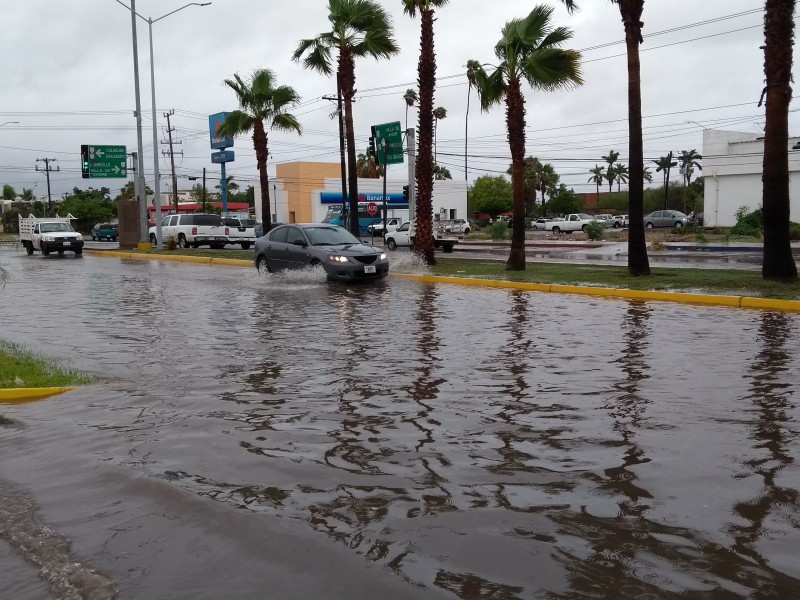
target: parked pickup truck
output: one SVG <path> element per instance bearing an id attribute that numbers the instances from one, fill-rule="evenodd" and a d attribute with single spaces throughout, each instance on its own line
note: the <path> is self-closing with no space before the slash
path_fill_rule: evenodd
<path id="1" fill-rule="evenodd" d="M 391 250 L 395 250 L 399 246 L 413 247 L 415 238 L 414 221 L 403 223 L 396 231 L 385 234 L 385 239 L 386 247 Z M 444 252 L 448 253 L 453 251 L 454 246 L 464 238 L 463 234 L 458 235 L 445 232 L 443 227 L 438 226 L 434 223 L 433 231 L 434 243 L 435 248 L 442 248 Z"/>
<path id="2" fill-rule="evenodd" d="M 202 214 L 191 214 L 167 215 L 162 221 L 162 243 L 173 238 L 180 248 L 197 247 L 208 244 L 211 248 L 223 248 L 228 242 L 230 228 L 225 225 L 220 215 Z M 156 227 L 149 227 L 149 238 L 152 245 L 156 245 Z"/>
<path id="3" fill-rule="evenodd" d="M 545 230 L 555 233 L 565 233 L 570 234 L 576 231 L 584 231 L 587 226 L 594 222 L 598 222 L 596 218 L 590 215 L 583 213 L 574 213 L 566 215 L 563 221 L 554 221 L 550 222 L 545 225 Z"/>
<path id="4" fill-rule="evenodd" d="M 229 228 L 228 244 L 237 244 L 241 245 L 242 249 L 247 250 L 251 245 L 255 243 L 256 236 L 255 231 L 255 220 L 249 219 L 243 219 L 235 217 L 223 217 L 224 224 Z"/>
<path id="5" fill-rule="evenodd" d="M 60 255 L 67 251 L 73 252 L 76 256 L 82 254 L 84 243 L 82 235 L 74 230 L 69 222 L 75 218 L 69 213 L 66 218 L 56 217 L 37 218 L 32 216 L 28 217 L 19 216 L 19 223 L 20 241 L 29 256 L 35 251 L 40 250 L 45 257 L 55 250 Z"/>
<path id="6" fill-rule="evenodd" d="M 403 224 L 404 220 L 398 217 L 394 217 L 392 218 L 388 218 L 386 222 L 386 233 L 395 231 Z M 368 233 L 379 235 L 384 234 L 384 227 L 383 222 L 381 219 L 379 222 L 368 225 L 367 228 Z"/>

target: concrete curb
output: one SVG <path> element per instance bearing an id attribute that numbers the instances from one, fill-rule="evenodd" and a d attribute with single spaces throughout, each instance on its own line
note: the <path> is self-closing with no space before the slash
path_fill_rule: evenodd
<path id="1" fill-rule="evenodd" d="M 16 403 L 20 403 L 39 400 L 76 389 L 76 387 L 46 387 L 44 388 L 4 388 L 0 389 L 0 404 Z"/>
<path id="2" fill-rule="evenodd" d="M 800 312 L 800 300 L 786 300 L 754 297 L 655 291 L 554 284 L 533 283 L 426 275 L 390 273 L 390 277 L 419 280 L 423 282 L 452 284 L 543 292 L 645 300 L 652 300 L 690 304 L 774 310 L 790 312 Z M 251 267 L 252 263 L 246 260 L 176 255 L 172 256 L 143 254 L 120 251 L 85 251 L 96 256 L 108 256 L 138 260 L 167 260 L 172 261 L 236 267 Z"/>

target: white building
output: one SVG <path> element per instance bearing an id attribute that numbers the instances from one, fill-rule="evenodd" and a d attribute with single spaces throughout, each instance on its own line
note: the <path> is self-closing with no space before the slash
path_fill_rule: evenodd
<path id="1" fill-rule="evenodd" d="M 761 207 L 763 195 L 762 171 L 763 167 L 764 137 L 754 133 L 705 129 L 703 136 L 704 213 L 706 226 L 730 227 L 736 224 L 735 214 L 741 206 L 747 206 L 752 211 Z M 800 138 L 789 138 L 790 218 L 794 221 L 800 221 L 800 149 L 794 151 L 791 147 L 800 142 Z"/>

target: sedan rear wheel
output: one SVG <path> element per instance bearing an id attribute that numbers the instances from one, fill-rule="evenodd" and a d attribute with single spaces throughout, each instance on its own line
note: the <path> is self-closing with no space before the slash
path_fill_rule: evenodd
<path id="1" fill-rule="evenodd" d="M 649 222 L 644 226 L 648 229 L 652 229 L 654 227 L 653 224 L 654 223 Z"/>
<path id="2" fill-rule="evenodd" d="M 683 223 L 679 221 L 675 223 L 675 228 L 678 229 L 682 228 L 683 227 Z"/>

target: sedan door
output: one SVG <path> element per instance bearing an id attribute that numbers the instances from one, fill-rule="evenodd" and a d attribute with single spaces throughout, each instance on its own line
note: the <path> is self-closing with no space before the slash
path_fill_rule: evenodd
<path id="1" fill-rule="evenodd" d="M 287 268 L 286 253 L 287 255 L 287 241 L 288 227 L 278 227 L 267 234 L 267 239 L 261 242 L 263 249 L 263 253 L 266 257 L 271 271 L 279 271 Z"/>
<path id="2" fill-rule="evenodd" d="M 309 265 L 311 259 L 308 250 L 308 243 L 301 229 L 297 227 L 288 227 L 286 250 L 284 258 L 288 269 L 301 269 Z"/>

